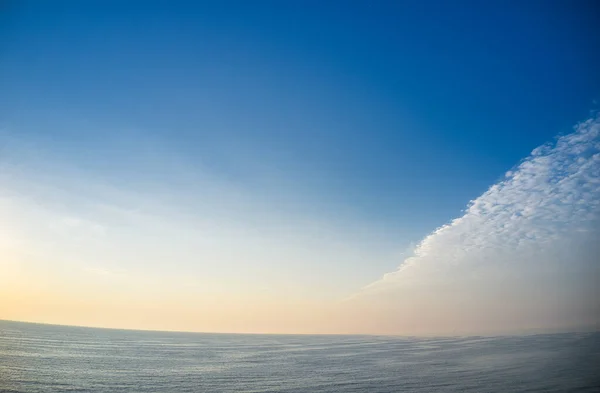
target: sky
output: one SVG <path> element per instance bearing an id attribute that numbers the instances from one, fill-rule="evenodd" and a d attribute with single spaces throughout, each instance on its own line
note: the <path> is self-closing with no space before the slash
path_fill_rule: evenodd
<path id="1" fill-rule="evenodd" d="M 596 240 L 600 237 L 600 31 L 600 13 L 593 1 L 478 1 L 325 2 L 298 1 L 143 2 L 5 2 L 0 8 L 0 319 L 119 328 L 252 333 L 339 333 L 421 335 L 503 334 L 600 328 L 600 251 Z"/>

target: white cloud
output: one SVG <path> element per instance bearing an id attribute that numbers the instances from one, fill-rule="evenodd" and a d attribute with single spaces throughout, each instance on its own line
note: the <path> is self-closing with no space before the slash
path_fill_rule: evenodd
<path id="1" fill-rule="evenodd" d="M 125 279 L 127 275 L 126 269 L 108 269 L 103 267 L 97 266 L 90 266 L 82 268 L 83 272 L 96 276 L 107 279 L 114 280 Z"/>
<path id="2" fill-rule="evenodd" d="M 352 299 L 365 301 L 370 300 L 386 303 L 391 311 L 401 313 L 418 304 L 418 312 L 412 313 L 412 318 L 438 313 L 461 312 L 460 319 L 471 324 L 477 319 L 495 321 L 501 328 L 598 322 L 599 301 L 592 298 L 599 277 L 600 253 L 597 243 L 600 238 L 600 118 L 596 117 L 578 125 L 573 133 L 558 138 L 554 144 L 546 144 L 535 149 L 528 158 L 506 174 L 505 178 L 469 204 L 464 215 L 435 230 L 415 248 L 414 255 L 406 259 L 396 271 L 384 275 L 382 279 L 364 288 Z M 497 320 L 501 314 L 508 323 Z M 564 321 L 571 316 L 579 320 Z M 453 328 L 461 330 L 457 321 Z M 577 307 L 581 307 L 581 313 L 575 312 Z M 491 319 L 491 313 L 498 313 Z"/>

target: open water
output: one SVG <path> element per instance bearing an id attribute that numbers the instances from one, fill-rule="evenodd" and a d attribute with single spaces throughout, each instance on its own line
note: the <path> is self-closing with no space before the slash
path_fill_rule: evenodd
<path id="1" fill-rule="evenodd" d="M 473 337 L 427 339 L 369 336 L 244 335 L 154 332 L 83 328 L 0 321 L 0 392 L 306 392 L 600 392 L 600 333 L 584 333 L 485 338 Z"/>

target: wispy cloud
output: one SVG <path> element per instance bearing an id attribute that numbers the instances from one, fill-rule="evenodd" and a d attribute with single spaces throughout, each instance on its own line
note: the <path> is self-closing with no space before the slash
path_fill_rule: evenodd
<path id="1" fill-rule="evenodd" d="M 486 319 L 505 327 L 509 325 L 534 326 L 550 319 L 555 323 L 594 321 L 600 318 L 598 301 L 592 298 L 594 285 L 598 284 L 600 257 L 597 241 L 600 237 L 600 117 L 595 117 L 577 125 L 573 133 L 558 138 L 555 142 L 538 147 L 524 160 L 482 195 L 469 203 L 464 215 L 435 230 L 415 248 L 413 256 L 406 258 L 396 271 L 384 275 L 382 279 L 369 285 L 354 296 L 354 300 L 375 300 L 387 304 L 392 313 L 412 309 L 411 318 L 430 318 L 437 312 L 445 315 L 461 309 L 461 318 L 465 320 Z M 563 313 L 569 305 L 585 309 L 588 314 L 576 311 Z M 579 321 L 557 321 L 576 314 Z"/>
<path id="2" fill-rule="evenodd" d="M 83 270 L 84 272 L 94 276 L 115 280 L 125 278 L 126 276 L 126 271 L 123 269 L 108 269 L 103 267 L 95 266 L 84 267 Z"/>

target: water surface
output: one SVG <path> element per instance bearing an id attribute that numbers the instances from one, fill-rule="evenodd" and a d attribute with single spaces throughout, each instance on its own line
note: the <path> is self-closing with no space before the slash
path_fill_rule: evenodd
<path id="1" fill-rule="evenodd" d="M 425 339 L 369 336 L 245 335 L 153 332 L 71 327 L 0 321 L 0 392 L 294 392 L 587 392 L 600 392 L 600 333 L 581 333 L 488 338 L 478 337 Z"/>

